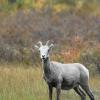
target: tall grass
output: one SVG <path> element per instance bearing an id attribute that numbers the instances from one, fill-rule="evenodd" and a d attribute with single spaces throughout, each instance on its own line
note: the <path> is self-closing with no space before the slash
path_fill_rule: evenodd
<path id="1" fill-rule="evenodd" d="M 47 86 L 43 79 L 42 78 L 42 69 L 40 68 L 32 68 L 35 66 L 28 66 L 27 68 L 23 67 L 25 65 L 0 65 L 0 100 L 48 100 L 48 93 Z M 90 80 L 90 84 L 94 94 L 95 94 L 95 96 L 96 100 L 99 100 L 100 96 L 100 76 L 94 76 L 96 77 L 91 77 Z M 76 94 L 73 90 L 69 91 L 62 91 L 61 96 L 61 100 L 74 100 L 76 98 L 78 100 L 80 100 L 79 96 L 77 95 Z M 54 96 L 53 100 L 56 100 L 54 99 L 55 97 L 55 91 L 54 89 L 54 93 L 53 97 Z"/>

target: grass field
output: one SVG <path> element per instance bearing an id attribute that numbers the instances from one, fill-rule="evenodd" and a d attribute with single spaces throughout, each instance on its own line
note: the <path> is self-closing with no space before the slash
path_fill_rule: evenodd
<path id="1" fill-rule="evenodd" d="M 23 65 L 0 65 L 0 100 L 48 100 L 48 93 L 47 86 L 43 79 L 42 78 L 42 72 L 41 68 L 33 68 L 33 66 L 26 67 Z M 90 79 L 90 83 L 92 90 L 95 95 L 96 100 L 100 100 L 100 76 L 96 75 L 98 76 L 92 77 Z M 62 91 L 61 96 L 61 100 L 80 100 L 79 96 L 72 90 L 70 91 Z M 55 98 L 55 89 L 54 91 L 54 98 Z M 86 100 L 89 100 L 89 98 L 87 97 L 88 99 Z M 54 100 L 56 99 L 54 99 L 52 99 Z"/>

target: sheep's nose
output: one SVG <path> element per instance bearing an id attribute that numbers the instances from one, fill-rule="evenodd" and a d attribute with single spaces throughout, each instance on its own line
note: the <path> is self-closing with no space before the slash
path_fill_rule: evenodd
<path id="1" fill-rule="evenodd" d="M 42 58 L 45 58 L 45 55 L 42 55 Z"/>

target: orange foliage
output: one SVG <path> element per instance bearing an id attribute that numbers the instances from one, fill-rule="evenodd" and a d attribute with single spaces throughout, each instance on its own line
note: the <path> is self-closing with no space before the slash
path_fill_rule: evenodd
<path id="1" fill-rule="evenodd" d="M 83 49 L 85 46 L 86 45 L 82 38 L 83 37 L 78 36 L 74 36 L 73 38 L 72 36 L 72 41 L 71 42 L 76 48 Z"/>
<path id="2" fill-rule="evenodd" d="M 61 55 L 63 58 L 65 63 L 66 62 L 73 62 L 73 60 L 77 59 L 79 57 L 80 53 L 78 49 L 76 48 L 70 48 L 67 52 L 65 51 L 61 51 Z"/>
<path id="3" fill-rule="evenodd" d="M 75 36 L 74 39 L 74 41 L 80 43 L 82 41 L 80 37 L 79 36 Z"/>

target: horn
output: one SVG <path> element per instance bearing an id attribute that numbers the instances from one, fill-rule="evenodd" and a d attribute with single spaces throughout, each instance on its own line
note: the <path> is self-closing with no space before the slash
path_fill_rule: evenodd
<path id="1" fill-rule="evenodd" d="M 41 45 L 39 46 L 42 46 L 42 42 L 40 41 L 37 43 Z"/>
<path id="2" fill-rule="evenodd" d="M 48 40 L 46 44 L 47 46 L 49 44 L 50 40 Z"/>

